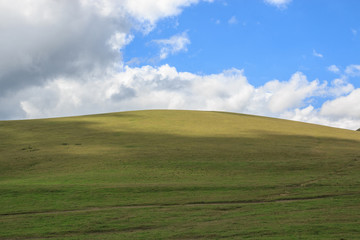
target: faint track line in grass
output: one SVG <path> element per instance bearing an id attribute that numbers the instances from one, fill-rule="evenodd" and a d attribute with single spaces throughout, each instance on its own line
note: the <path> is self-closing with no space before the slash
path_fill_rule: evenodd
<path id="1" fill-rule="evenodd" d="M 295 187 L 305 187 L 308 185 L 319 182 L 319 181 L 327 179 L 335 175 L 337 176 L 344 172 L 345 171 L 349 168 L 354 166 L 357 162 L 358 164 L 358 159 L 356 158 L 353 159 L 347 162 L 341 167 L 325 175 L 312 180 L 307 181 L 302 183 L 297 184 Z"/>
<path id="2" fill-rule="evenodd" d="M 347 196 L 360 195 L 360 192 L 351 192 L 353 193 L 333 194 L 328 194 L 316 196 L 285 198 L 256 200 L 251 200 L 229 201 L 225 201 L 203 202 L 205 201 L 197 202 L 182 203 L 166 204 L 150 204 L 128 205 L 115 206 L 103 207 L 91 207 L 83 209 L 62 210 L 46 211 L 17 212 L 13 213 L 6 213 L 0 214 L 0 217 L 26 215 L 46 215 L 66 213 L 75 213 L 103 211 L 109 210 L 120 209 L 130 209 L 153 208 L 176 207 L 208 206 L 219 205 L 236 205 L 245 204 L 243 205 L 252 204 L 277 203 L 282 202 L 293 202 L 319 199 L 330 198 L 334 197 Z"/>
<path id="3" fill-rule="evenodd" d="M 140 226 L 136 227 L 130 227 L 122 229 L 115 229 L 99 230 L 79 231 L 71 231 L 52 233 L 48 234 L 45 236 L 33 236 L 35 235 L 29 236 L 22 236 L 6 237 L 4 238 L 0 237 L 0 240 L 26 240 L 30 239 L 34 240 L 47 239 L 53 239 L 53 238 L 57 239 L 65 237 L 75 237 L 81 235 L 97 235 L 104 234 L 132 232 L 144 230 L 148 230 L 156 228 L 157 227 L 151 226 Z"/>

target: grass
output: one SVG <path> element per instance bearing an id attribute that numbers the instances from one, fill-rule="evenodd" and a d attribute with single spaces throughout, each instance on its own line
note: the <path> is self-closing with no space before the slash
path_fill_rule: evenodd
<path id="1" fill-rule="evenodd" d="M 0 239 L 211 239 L 360 239 L 360 136 L 359 132 L 283 120 L 255 116 L 218 112 L 176 111 L 137 111 L 89 116 L 49 119 L 0 122 Z"/>

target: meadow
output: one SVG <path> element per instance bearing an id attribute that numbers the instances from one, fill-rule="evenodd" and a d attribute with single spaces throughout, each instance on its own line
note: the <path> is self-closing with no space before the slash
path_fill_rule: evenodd
<path id="1" fill-rule="evenodd" d="M 0 239 L 339 239 L 360 239 L 360 132 L 265 117 L 221 112 L 158 110 L 148 110 L 63 118 L 13 121 L 0 121 Z"/>

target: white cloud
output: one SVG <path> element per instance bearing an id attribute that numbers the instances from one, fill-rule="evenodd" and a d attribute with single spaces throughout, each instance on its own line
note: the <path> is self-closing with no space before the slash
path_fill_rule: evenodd
<path id="1" fill-rule="evenodd" d="M 187 47 L 190 43 L 189 37 L 188 36 L 186 32 L 182 32 L 184 33 L 178 34 L 173 36 L 168 39 L 164 39 L 154 40 L 154 42 L 158 44 L 160 47 L 160 59 L 164 59 L 168 57 L 171 54 L 175 54 L 182 51 L 187 51 Z"/>
<path id="2" fill-rule="evenodd" d="M 76 78 L 80 81 L 90 75 L 97 74 L 101 76 L 110 69 L 121 67 L 122 61 L 120 52 L 125 45 L 132 41 L 133 37 L 130 33 L 133 28 L 147 32 L 151 30 L 159 19 L 180 14 L 183 8 L 199 2 L 200 0 L 76 0 L 51 1 L 45 0 L 28 1 L 18 0 L 6 1 L 0 0 L 0 22 L 5 24 L 1 24 L 0 53 L 0 94 L 14 95 L 16 91 L 28 87 L 39 86 L 53 79 L 61 77 Z M 170 51 L 177 51 L 176 47 L 186 49 L 187 40 L 183 38 L 182 46 L 177 44 Z"/>
<path id="3" fill-rule="evenodd" d="M 111 47 L 113 50 L 117 50 L 117 51 L 121 50 L 124 46 L 128 44 L 133 40 L 134 36 L 130 34 L 128 34 L 121 32 L 116 32 L 116 33 L 112 35 L 113 36 L 109 39 L 108 43 Z"/>
<path id="4" fill-rule="evenodd" d="M 308 122 L 318 124 L 326 125 L 335 127 L 344 128 L 355 130 L 360 127 L 360 105 L 358 104 L 360 100 L 360 89 L 355 89 L 348 94 L 348 95 L 335 98 L 335 99 L 326 101 L 319 109 L 315 109 L 314 107 L 310 105 L 302 109 L 297 108 L 282 114 L 281 117 L 292 120 Z"/>
<path id="5" fill-rule="evenodd" d="M 332 65 L 328 67 L 328 70 L 334 73 L 339 73 L 340 71 L 340 70 L 336 65 Z"/>
<path id="6" fill-rule="evenodd" d="M 305 122 L 324 125 L 335 127 L 351 129 L 355 130 L 356 129 L 357 129 L 360 124 L 360 120 L 348 119 L 339 119 L 341 120 L 329 119 L 328 117 L 324 116 L 321 115 L 318 109 L 316 109 L 311 105 L 308 106 L 301 109 L 298 108 L 288 112 L 283 113 L 281 116 L 283 118 L 292 120 Z"/>
<path id="7" fill-rule="evenodd" d="M 326 91 L 328 95 L 337 97 L 342 96 L 348 94 L 354 90 L 354 86 L 346 81 L 346 78 L 337 78 L 332 81 L 330 86 L 326 89 Z"/>
<path id="8" fill-rule="evenodd" d="M 60 75 L 80 75 L 85 72 L 109 68 L 119 59 L 120 55 L 114 52 L 106 43 L 114 33 L 119 32 L 127 35 L 131 25 L 123 16 L 117 17 L 117 22 L 113 17 L 101 16 L 93 8 L 83 4 L 79 1 L 48 1 L 44 0 L 30 1 L 12 0 L 14 1 L 0 1 L 0 22 L 7 23 L 1 25 L 0 52 L 0 93 L 4 94 L 24 87 L 42 84 L 48 80 Z"/>
<path id="9" fill-rule="evenodd" d="M 308 106 L 302 109 L 297 108 L 295 109 L 291 112 L 287 112 L 283 113 L 283 116 L 292 120 L 299 121 L 304 121 L 306 122 L 310 120 L 314 117 L 314 107 L 311 105 Z"/>
<path id="10" fill-rule="evenodd" d="M 263 0 L 267 3 L 275 6 L 279 8 L 284 8 L 293 0 Z"/>
<path id="11" fill-rule="evenodd" d="M 228 21 L 229 24 L 237 24 L 238 22 L 237 18 L 235 17 L 237 16 L 232 16 Z"/>
<path id="12" fill-rule="evenodd" d="M 132 30 L 150 31 L 159 19 L 180 14 L 183 8 L 197 3 L 202 0 L 72 0 L 54 1 L 41 0 L 31 1 L 16 0 L 8 1 L 0 0 L 0 22 L 5 24 L 1 24 L 0 53 L 0 113 L 0 119 L 6 119 L 24 116 L 23 109 L 13 106 L 19 102 L 12 97 L 21 95 L 26 99 L 31 98 L 30 93 L 37 95 L 34 89 L 43 90 L 47 88 L 56 89 L 52 84 L 59 79 L 71 80 L 81 85 L 91 79 L 100 79 L 104 76 L 109 76 L 110 72 L 121 70 L 123 64 L 121 50 L 133 40 Z M 186 45 L 189 41 L 184 33 L 181 43 L 180 39 L 176 44 L 169 47 L 170 54 L 182 50 L 186 50 Z M 22 105 L 26 110 L 31 108 L 25 101 Z M 37 103 L 36 107 L 42 105 Z"/>
<path id="13" fill-rule="evenodd" d="M 144 0 L 125 0 L 123 4 L 124 4 L 127 11 L 133 16 L 137 19 L 143 22 L 147 21 L 152 24 L 161 18 L 163 18 L 180 14 L 183 8 L 199 2 L 201 0 L 158 0 L 154 1 Z M 207 2 L 212 2 L 212 0 L 207 0 Z"/>
<path id="14" fill-rule="evenodd" d="M 293 74 L 288 81 L 272 80 L 257 88 L 248 82 L 243 70 L 233 69 L 227 70 L 217 74 L 201 75 L 184 72 L 178 72 L 175 68 L 168 65 L 163 65 L 159 67 L 144 66 L 139 68 L 132 68 L 125 66 L 122 72 L 109 72 L 101 78 L 93 76 L 81 82 L 75 78 L 65 77 L 58 78 L 43 85 L 29 88 L 19 91 L 13 96 L 5 98 L 0 98 L 0 111 L 11 111 L 14 117 L 32 118 L 62 116 L 143 109 L 182 109 L 205 110 L 216 110 L 254 114 L 309 122 L 352 129 L 360 128 L 360 111 L 358 103 L 360 99 L 360 89 L 356 89 L 343 79 L 336 79 L 329 84 L 325 82 L 321 83 L 317 80 L 308 81 L 305 75 L 299 72 Z M 310 101 L 317 97 L 335 97 L 318 108 L 314 108 Z"/>
<path id="15" fill-rule="evenodd" d="M 354 89 L 349 95 L 343 96 L 333 100 L 328 101 L 324 103 L 321 109 L 321 113 L 322 115 L 337 119 L 348 118 L 360 119 L 360 89 Z"/>
<path id="16" fill-rule="evenodd" d="M 360 65 L 350 65 L 346 67 L 345 72 L 347 75 L 352 76 L 360 76 Z"/>
<path id="17" fill-rule="evenodd" d="M 317 52 L 317 51 L 313 49 L 313 56 L 321 58 L 323 58 L 323 55 L 322 54 Z"/>
<path id="18" fill-rule="evenodd" d="M 276 80 L 271 81 L 265 84 L 260 90 L 267 94 L 268 101 L 268 106 L 269 110 L 273 113 L 279 113 L 292 108 L 301 106 L 305 99 L 311 96 L 315 96 L 324 86 L 320 86 L 320 82 L 316 80 L 309 82 L 306 78 L 306 76 L 299 72 L 297 72 L 291 77 L 289 81 L 285 82 L 280 82 Z"/>
<path id="19" fill-rule="evenodd" d="M 247 81 L 240 70 L 233 69 L 219 74 L 203 76 L 193 74 L 185 72 L 179 72 L 174 68 L 166 65 L 156 68 L 146 66 L 139 68 L 132 68 L 126 67 L 124 72 L 116 73 L 103 79 L 91 79 L 81 84 L 72 79 L 57 79 L 49 83 L 43 87 L 37 87 L 24 91 L 17 96 L 20 102 L 19 106 L 28 118 L 68 115 L 87 114 L 101 111 L 104 112 L 137 109 L 160 108 L 219 110 L 240 111 L 245 108 L 254 88 Z M 45 102 L 43 98 L 49 98 Z"/>

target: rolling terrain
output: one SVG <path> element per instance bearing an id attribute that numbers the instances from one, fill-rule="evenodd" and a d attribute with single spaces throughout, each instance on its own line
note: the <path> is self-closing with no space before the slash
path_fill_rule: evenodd
<path id="1" fill-rule="evenodd" d="M 221 112 L 153 110 L 115 113 L 76 117 L 0 122 L 0 239 L 360 239 L 360 132 L 290 121 L 256 116 Z"/>

